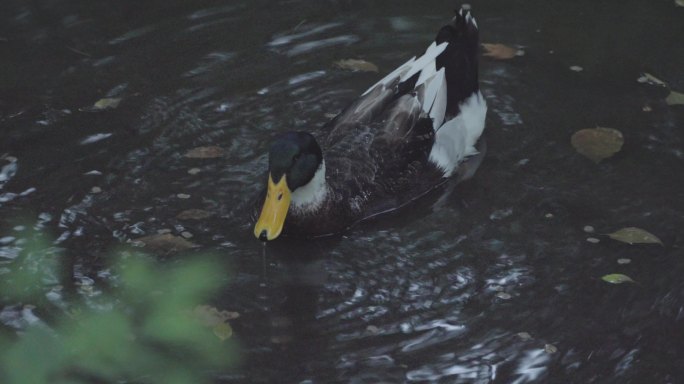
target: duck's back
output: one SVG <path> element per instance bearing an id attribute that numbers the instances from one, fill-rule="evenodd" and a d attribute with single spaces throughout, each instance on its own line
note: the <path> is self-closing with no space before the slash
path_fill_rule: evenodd
<path id="1" fill-rule="evenodd" d="M 375 84 L 326 126 L 327 137 L 322 140 L 327 182 L 330 190 L 328 201 L 319 209 L 318 217 L 293 219 L 306 232 L 336 232 L 360 220 L 396 209 L 430 191 L 456 173 L 467 176 L 472 174 L 473 161 L 464 161 L 474 156 L 475 169 L 481 159 L 475 147 L 484 127 L 486 104 L 479 91 L 477 67 L 478 43 L 477 24 L 468 9 L 461 9 L 449 24 L 440 29 L 435 40 L 421 57 L 413 58 Z"/>

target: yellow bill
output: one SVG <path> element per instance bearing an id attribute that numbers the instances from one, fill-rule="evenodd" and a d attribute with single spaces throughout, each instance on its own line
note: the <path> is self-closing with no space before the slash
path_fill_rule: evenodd
<path id="1" fill-rule="evenodd" d="M 269 174 L 268 186 L 266 198 L 258 220 L 255 226 L 254 233 L 256 237 L 262 240 L 272 240 L 276 238 L 281 234 L 290 203 L 291 197 L 291 193 L 286 182 L 286 177 L 284 174 L 278 183 L 274 183 L 271 175 Z M 265 237 L 261 236 L 264 232 Z"/>

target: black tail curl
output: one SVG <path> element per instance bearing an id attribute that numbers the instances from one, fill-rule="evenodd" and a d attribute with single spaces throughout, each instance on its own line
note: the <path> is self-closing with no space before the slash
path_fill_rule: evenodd
<path id="1" fill-rule="evenodd" d="M 448 42 L 446 50 L 436 58 L 437 69 L 445 68 L 445 74 L 448 92 L 448 96 L 446 112 L 446 116 L 455 116 L 459 111 L 459 104 L 479 89 L 478 73 L 479 31 L 469 5 L 465 3 L 460 9 L 456 11 L 456 15 L 450 23 L 441 28 L 435 39 L 437 44 Z"/>

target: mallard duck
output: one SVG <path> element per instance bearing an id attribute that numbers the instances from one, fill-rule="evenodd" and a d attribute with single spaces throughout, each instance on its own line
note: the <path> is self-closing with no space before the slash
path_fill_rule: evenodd
<path id="1" fill-rule="evenodd" d="M 478 140 L 484 129 L 487 107 L 478 85 L 478 26 L 468 7 L 463 6 L 449 23 L 440 29 L 435 39 L 422 56 L 412 58 L 372 86 L 324 127 L 324 135 L 315 136 L 306 132 L 285 132 L 274 138 L 269 150 L 268 176 L 264 202 L 254 229 L 255 236 L 262 241 L 277 239 L 281 234 L 312 237 L 337 233 L 360 221 L 398 208 L 422 196 L 455 175 L 461 179 L 470 177 L 481 160 L 482 149 L 478 147 Z"/>

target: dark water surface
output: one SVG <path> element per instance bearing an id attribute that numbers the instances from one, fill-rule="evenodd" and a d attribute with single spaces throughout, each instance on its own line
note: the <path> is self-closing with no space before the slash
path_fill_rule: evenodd
<path id="1" fill-rule="evenodd" d="M 278 241 L 264 249 L 253 237 L 247 208 L 262 187 L 268 141 L 274 133 L 294 129 L 315 130 L 381 77 L 375 73 L 348 72 L 333 67 L 333 61 L 359 57 L 377 64 L 384 74 L 424 48 L 457 5 L 450 1 L 179 1 L 3 0 L 0 6 L 0 156 L 0 227 L 0 268 L 6 272 L 22 246 L 18 216 L 59 239 L 54 244 L 68 254 L 78 280 L 101 285 L 106 257 L 117 244 L 167 229 L 176 234 L 189 231 L 202 249 L 216 251 L 235 274 L 216 305 L 242 314 L 232 325 L 244 352 L 242 369 L 220 375 L 225 382 L 280 382 L 607 383 L 684 383 L 684 108 L 665 105 L 666 88 L 636 82 L 642 72 L 652 73 L 676 90 L 684 91 L 684 9 L 669 1 L 473 1 L 482 41 L 522 46 L 527 54 L 509 61 L 481 60 L 481 85 L 489 106 L 486 133 L 490 151 L 474 179 L 458 186 L 448 185 L 400 213 L 358 226 L 339 237 L 309 242 Z M 569 141 L 574 131 L 599 125 L 621 129 L 626 139 L 621 153 L 597 165 L 576 153 Z M 628 246 L 601 235 L 629 225 L 644 228 L 661 238 L 666 246 Z M 198 160 L 183 157 L 189 149 L 216 144 L 227 151 L 223 158 Z M 175 215 L 189 207 L 211 211 L 216 215 L 201 221 L 180 221 Z M 625 273 L 641 284 L 610 285 L 599 278 L 608 273 Z M 102 97 L 123 98 L 117 109 L 93 112 L 88 109 Z M 593 226 L 598 234 L 586 234 L 584 226 Z"/>

